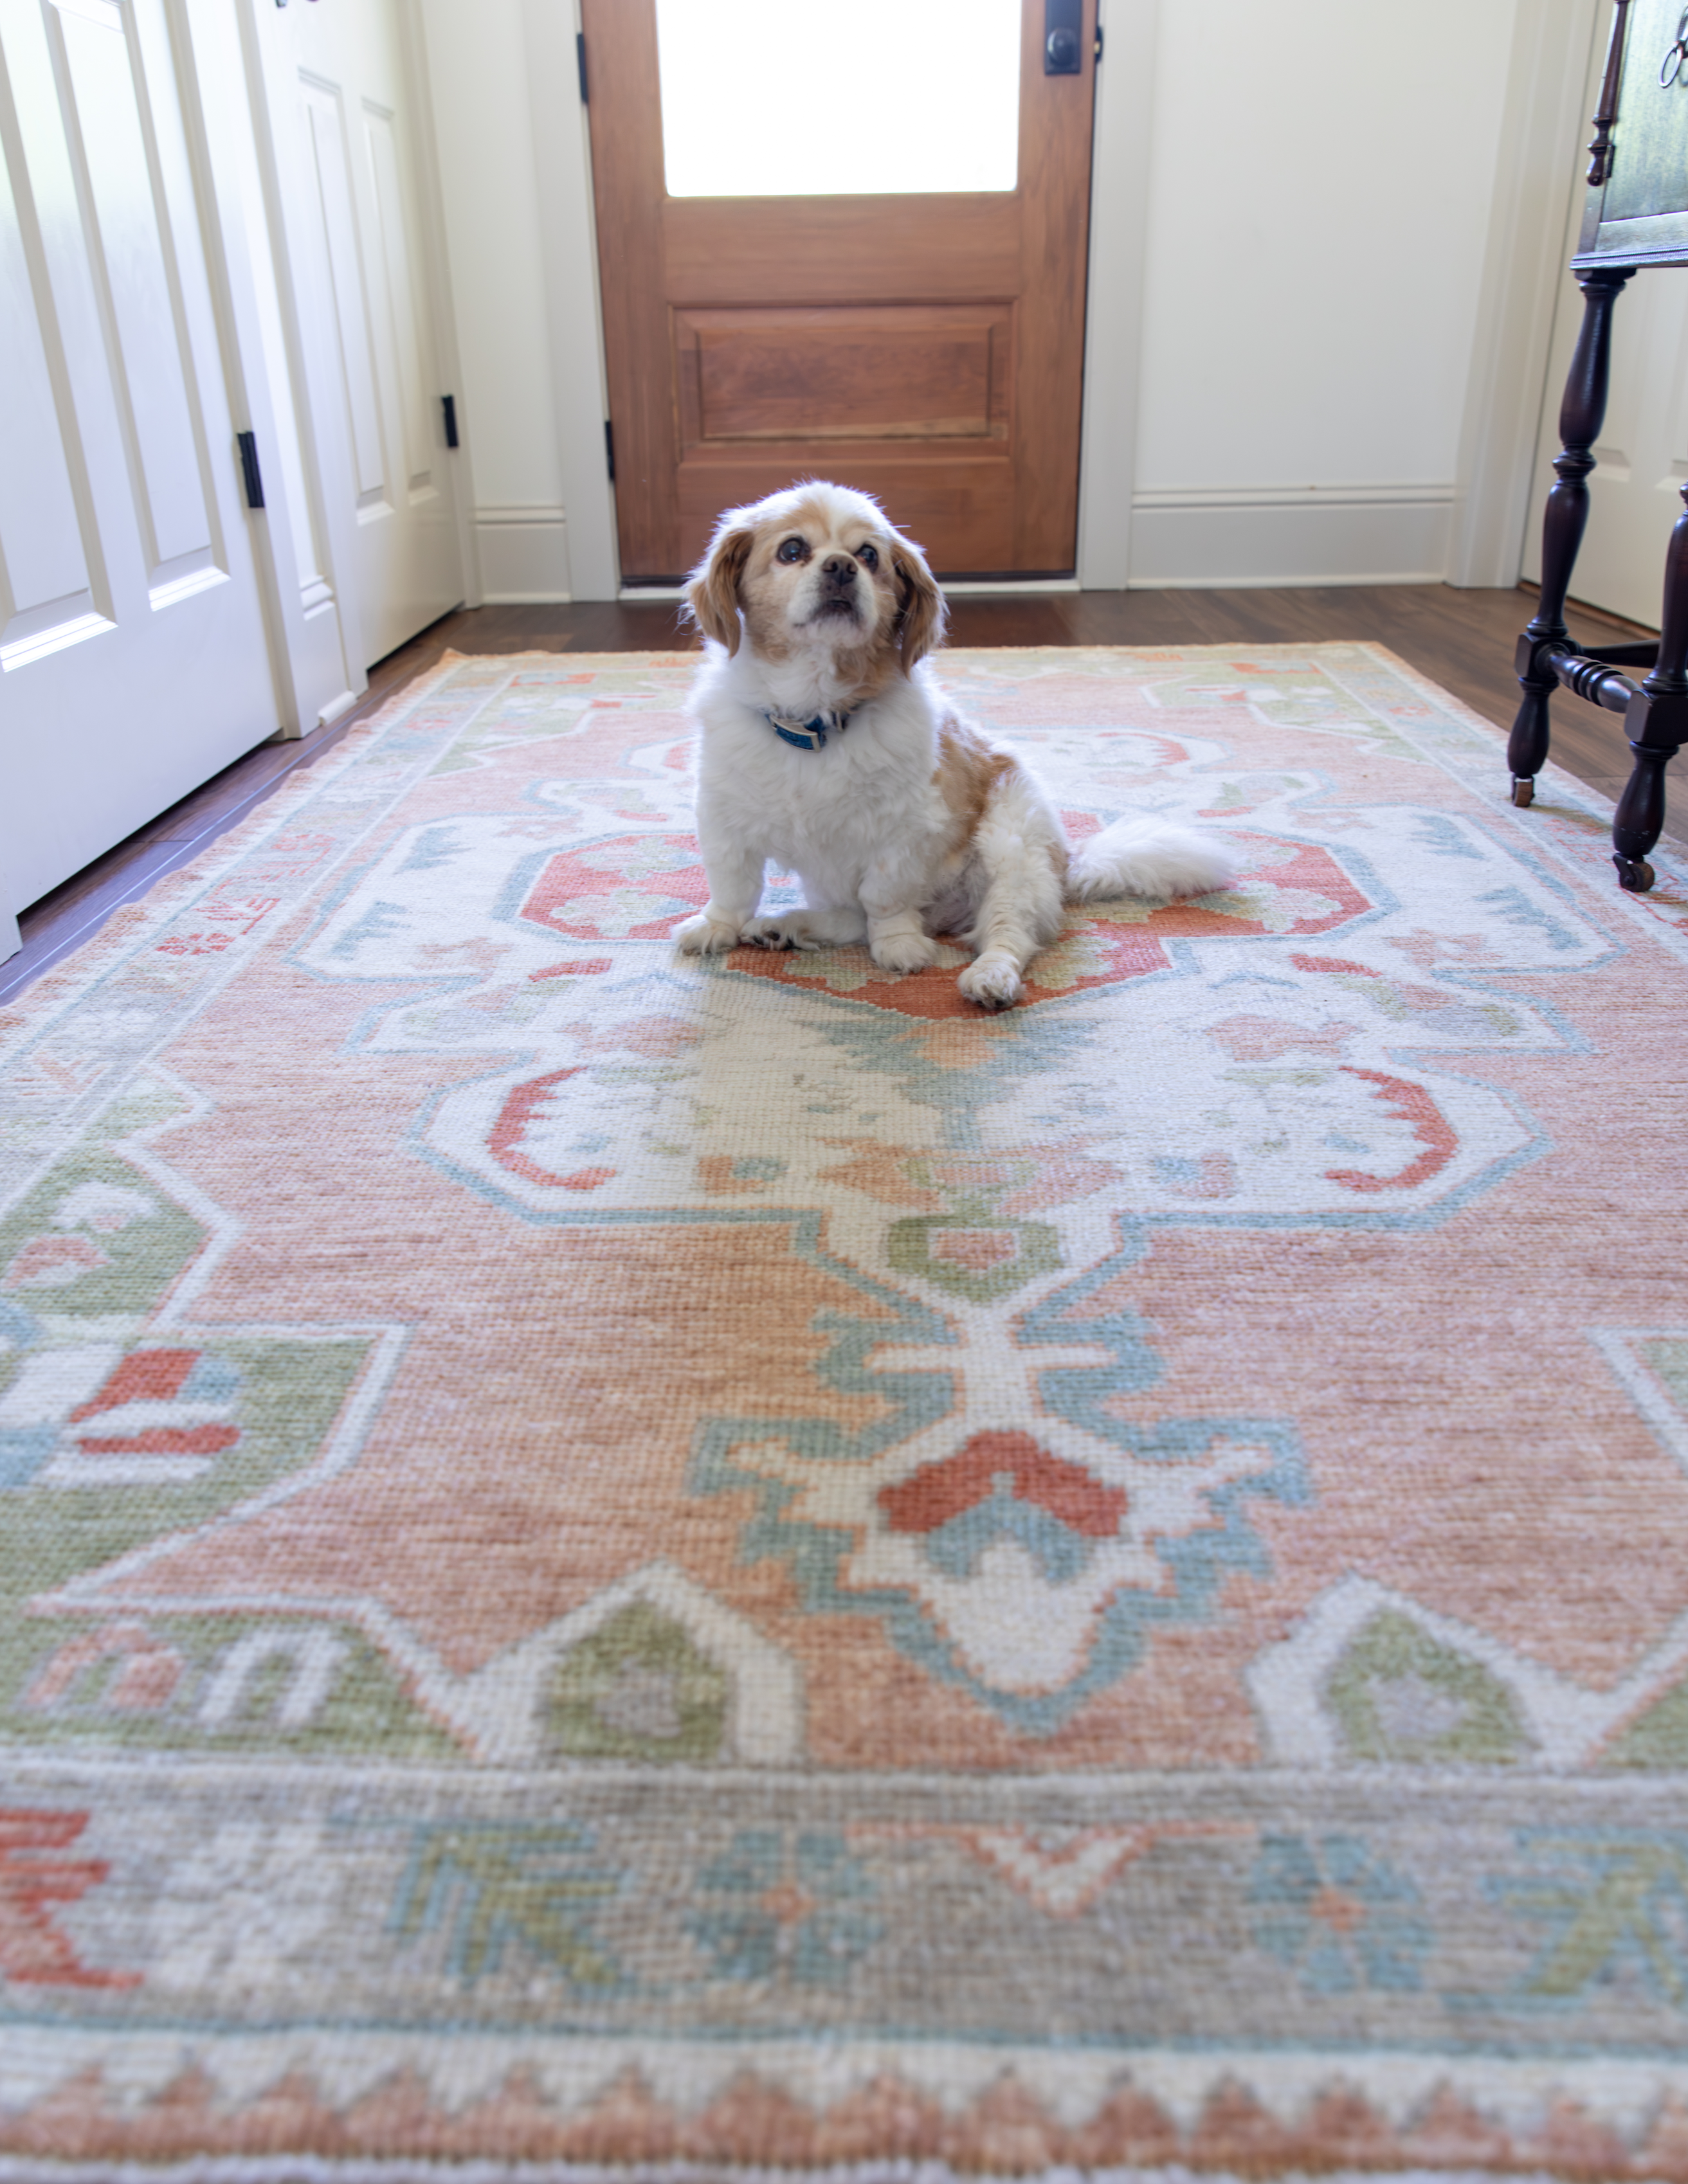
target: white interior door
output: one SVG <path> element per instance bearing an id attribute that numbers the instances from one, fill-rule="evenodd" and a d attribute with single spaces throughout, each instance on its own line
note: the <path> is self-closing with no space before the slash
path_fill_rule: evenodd
<path id="1" fill-rule="evenodd" d="M 0 382 L 6 415 L 0 437 L 0 876 L 15 910 L 33 901 L 277 728 L 279 715 L 253 548 L 231 413 L 209 263 L 164 0 L 0 0 Z"/>
<path id="2" fill-rule="evenodd" d="M 1664 555 L 1671 529 L 1683 509 L 1679 490 L 1688 479 L 1688 270 L 1655 269 L 1638 271 L 1617 300 L 1613 313 L 1610 393 L 1603 430 L 1593 449 L 1597 466 L 1590 477 L 1590 518 L 1570 586 L 1572 598 L 1653 628 L 1660 621 Z M 1558 407 L 1583 314 L 1583 297 L 1568 272 L 1557 307 L 1531 515 L 1526 532 L 1523 572 L 1532 582 L 1540 580 L 1541 510 L 1555 479 L 1551 463 L 1560 451 Z M 1598 13 L 1585 114 L 1594 113 L 1605 56 L 1608 10 Z M 1576 247 L 1585 197 L 1581 187 L 1574 190 L 1565 248 L 1567 261 Z"/>
<path id="3" fill-rule="evenodd" d="M 421 195 L 403 0 L 331 0 L 331 4 L 259 8 L 279 163 L 285 167 L 289 240 L 301 312 L 310 319 L 311 407 L 333 432 L 322 435 L 323 481 L 336 499 L 334 532 L 349 567 L 366 666 L 465 598 L 434 332 L 434 307 Z"/>

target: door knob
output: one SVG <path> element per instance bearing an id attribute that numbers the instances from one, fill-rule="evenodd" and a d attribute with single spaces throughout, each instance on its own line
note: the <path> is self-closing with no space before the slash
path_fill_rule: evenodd
<path id="1" fill-rule="evenodd" d="M 1076 75 L 1082 72 L 1082 0 L 1045 0 L 1044 71 L 1046 75 Z"/>

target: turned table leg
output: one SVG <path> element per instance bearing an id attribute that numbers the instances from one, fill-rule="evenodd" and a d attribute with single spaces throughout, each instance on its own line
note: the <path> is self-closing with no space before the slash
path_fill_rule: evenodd
<path id="1" fill-rule="evenodd" d="M 1666 806 L 1664 769 L 1688 735 L 1688 511 L 1674 526 L 1666 560 L 1658 661 L 1626 709 L 1624 726 L 1635 758 L 1634 769 L 1617 807 L 1613 829 L 1613 861 L 1624 889 L 1643 893 L 1652 886 L 1655 875 L 1646 859 L 1663 828 Z M 1681 493 L 1688 509 L 1688 486 Z"/>
<path id="2" fill-rule="evenodd" d="M 1563 450 L 1553 464 L 1557 480 L 1548 495 L 1544 517 L 1541 585 L 1536 613 L 1517 643 L 1516 668 L 1524 695 L 1511 733 L 1508 751 L 1513 804 L 1526 806 L 1533 800 L 1533 778 L 1547 759 L 1550 736 L 1548 705 L 1557 679 L 1540 657 L 1545 649 L 1569 642 L 1563 608 L 1587 519 L 1589 496 L 1585 480 L 1596 464 L 1591 449 L 1603 421 L 1608 391 L 1612 314 L 1615 301 L 1635 269 L 1602 267 L 1577 276 L 1586 303 L 1559 413 Z"/>

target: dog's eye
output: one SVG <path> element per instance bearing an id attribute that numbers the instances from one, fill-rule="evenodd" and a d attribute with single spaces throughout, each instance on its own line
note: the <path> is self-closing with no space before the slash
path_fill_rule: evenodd
<path id="1" fill-rule="evenodd" d="M 805 541 L 798 538 L 788 538 L 782 543 L 777 550 L 776 560 L 783 563 L 793 564 L 807 558 L 807 548 Z"/>
<path id="2" fill-rule="evenodd" d="M 877 567 L 878 557 L 876 549 L 870 544 L 864 544 L 857 550 L 857 558 L 863 566 L 871 571 Z"/>

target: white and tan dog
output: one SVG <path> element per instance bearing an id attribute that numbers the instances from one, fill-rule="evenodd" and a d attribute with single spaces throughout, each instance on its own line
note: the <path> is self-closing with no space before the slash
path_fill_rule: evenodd
<path id="1" fill-rule="evenodd" d="M 675 934 L 687 953 L 721 953 L 746 940 L 774 948 L 820 949 L 867 941 L 874 962 L 892 973 L 914 972 L 938 960 L 933 934 L 955 935 L 976 953 L 958 978 L 961 992 L 987 1010 L 1012 1005 L 1030 959 L 1060 933 L 1063 902 L 1126 894 L 1160 898 L 1205 893 L 1228 883 L 1237 867 L 1225 843 L 1194 829 L 1155 821 L 1121 821 L 1072 849 L 1042 788 L 1022 763 L 957 716 L 925 657 L 941 642 L 946 610 L 921 551 L 892 528 L 874 499 L 852 489 L 811 482 L 725 514 L 686 593 L 691 613 L 710 644 L 689 705 L 699 727 L 697 823 L 709 889 L 707 905 Z M 807 907 L 777 916 L 756 916 L 766 865 L 799 875 Z"/>

